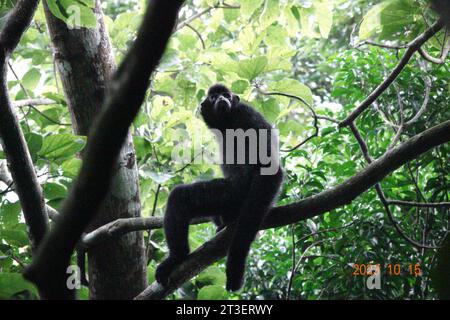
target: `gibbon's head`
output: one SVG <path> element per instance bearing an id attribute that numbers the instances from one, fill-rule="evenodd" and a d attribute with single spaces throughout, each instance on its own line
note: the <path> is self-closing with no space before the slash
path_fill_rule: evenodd
<path id="1" fill-rule="evenodd" d="M 234 94 L 225 86 L 221 84 L 216 84 L 209 88 L 207 96 L 201 104 L 201 113 L 203 117 L 213 115 L 218 116 L 229 111 L 233 108 L 236 107 L 240 100 L 238 96 Z"/>

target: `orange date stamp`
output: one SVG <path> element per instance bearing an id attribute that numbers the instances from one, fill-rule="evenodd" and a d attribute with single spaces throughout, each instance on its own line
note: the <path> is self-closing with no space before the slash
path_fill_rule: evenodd
<path id="1" fill-rule="evenodd" d="M 379 275 L 383 270 L 387 275 L 392 276 L 408 275 L 417 277 L 422 275 L 422 266 L 418 263 L 411 263 L 406 265 L 402 265 L 397 263 L 389 263 L 384 265 L 373 263 L 364 264 L 359 264 L 355 263 L 352 267 L 353 269 L 352 276 L 364 276 Z"/>

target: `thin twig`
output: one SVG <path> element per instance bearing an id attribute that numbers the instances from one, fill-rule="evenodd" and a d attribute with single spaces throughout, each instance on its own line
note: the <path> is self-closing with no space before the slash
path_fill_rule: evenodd
<path id="1" fill-rule="evenodd" d="M 19 84 L 21 88 L 24 92 L 28 99 L 20 101 L 23 102 L 29 101 L 30 103 L 26 105 L 17 105 L 20 107 L 26 106 L 35 111 L 40 115 L 49 121 L 55 124 L 63 126 L 71 126 L 71 124 L 61 123 L 49 117 L 34 106 L 37 105 L 42 105 L 55 104 L 55 102 L 51 103 L 49 102 L 53 100 L 45 99 L 32 99 L 27 90 L 22 83 L 19 78 L 17 74 L 10 63 L 8 62 L 9 67 Z M 28 127 L 29 129 L 29 126 L 27 120 L 27 115 L 23 114 Z M 14 107 L 17 107 L 16 103 L 12 103 Z"/>
<path id="2" fill-rule="evenodd" d="M 296 261 L 296 257 L 295 253 L 296 249 L 295 232 L 295 224 L 291 224 L 291 229 L 292 251 L 291 256 L 292 258 L 291 275 L 293 275 L 295 271 Z M 290 277 L 290 279 L 288 283 L 288 285 L 286 297 L 286 300 L 289 300 L 290 296 L 292 282 Z"/>
<path id="3" fill-rule="evenodd" d="M 406 206 L 413 207 L 434 208 L 441 208 L 450 207 L 450 202 L 442 202 L 430 203 L 426 202 L 408 201 L 389 199 L 387 199 L 387 203 L 390 205 Z"/>
<path id="4" fill-rule="evenodd" d="M 321 230 L 309 234 L 304 236 L 298 240 L 297 239 L 297 244 L 301 243 L 304 240 L 312 236 L 313 236 L 325 233 L 337 231 L 343 229 L 345 229 L 355 224 L 358 224 L 362 222 L 361 220 L 355 220 L 345 225 L 338 227 Z"/>
<path id="5" fill-rule="evenodd" d="M 215 6 L 211 6 L 195 14 L 183 21 L 179 23 L 178 24 L 175 31 L 177 31 L 181 29 L 189 24 L 193 21 L 205 14 L 206 14 L 215 8 Z"/>
<path id="6" fill-rule="evenodd" d="M 41 116 L 51 122 L 58 125 L 65 126 L 71 126 L 71 124 L 67 123 L 62 123 L 58 121 L 53 119 L 46 115 L 34 106 L 32 105 L 28 105 L 28 107 L 29 107 L 39 114 Z"/>
<path id="7" fill-rule="evenodd" d="M 15 78 L 19 85 L 21 89 L 24 93 L 26 97 L 30 98 L 30 96 L 27 90 L 22 83 L 22 82 L 20 79 L 12 66 L 12 65 L 8 60 L 8 66 Z M 31 132 L 30 126 L 28 122 L 27 116 L 29 112 L 27 113 L 24 112 L 24 110 L 20 109 L 20 111 L 22 114 L 24 121 L 25 119 L 25 124 L 28 130 L 28 132 Z"/>
<path id="8" fill-rule="evenodd" d="M 17 100 L 13 102 L 13 106 L 16 108 L 18 108 L 33 105 L 33 106 L 48 105 L 52 105 L 57 103 L 56 101 L 49 99 L 43 98 L 39 98 L 37 99 L 29 99 Z"/>
<path id="9" fill-rule="evenodd" d="M 300 264 L 304 257 L 307 251 L 313 247 L 330 239 L 323 239 L 313 243 L 306 248 L 300 257 L 292 272 L 291 273 L 289 280 L 286 296 L 286 300 L 289 300 L 290 298 L 293 281 L 296 271 L 300 265 Z"/>
<path id="10" fill-rule="evenodd" d="M 266 92 L 262 90 L 258 87 L 256 87 L 259 93 L 263 94 L 264 95 L 273 95 L 282 96 L 297 100 L 301 102 L 306 105 L 313 115 L 314 121 L 313 125 L 315 129 L 314 133 L 305 139 L 295 146 L 289 149 L 282 149 L 279 151 L 286 152 L 291 152 L 299 148 L 309 141 L 310 140 L 317 136 L 318 136 L 319 131 L 318 122 L 318 117 L 315 111 L 309 103 L 304 99 L 302 97 L 291 94 L 289 94 L 278 92 Z"/>
<path id="11" fill-rule="evenodd" d="M 151 234 L 152 236 L 151 230 L 148 230 L 147 245 L 146 250 L 147 262 L 147 266 L 151 259 L 151 257 L 154 251 L 154 247 L 151 242 Z M 161 186 L 161 184 L 158 184 L 157 187 L 155 194 L 152 211 L 151 213 L 151 217 L 154 217 L 155 215 L 157 204 L 160 192 Z"/>
<path id="12" fill-rule="evenodd" d="M 206 48 L 205 43 L 200 32 L 191 25 L 190 24 L 186 24 L 186 26 L 192 30 L 197 36 L 200 40 L 202 45 L 202 47 L 205 51 Z"/>
<path id="13" fill-rule="evenodd" d="M 400 112 L 400 121 L 399 126 L 395 135 L 388 148 L 389 149 L 394 148 L 398 141 L 399 141 L 404 128 L 404 112 L 403 101 L 402 101 L 399 88 L 394 83 L 394 87 L 396 91 L 397 95 L 397 101 L 399 106 Z"/>
<path id="14" fill-rule="evenodd" d="M 339 120 L 337 120 L 333 118 L 327 116 L 321 115 L 317 115 L 317 119 L 319 119 L 328 121 L 332 122 L 336 124 L 339 124 Z"/>
<path id="15" fill-rule="evenodd" d="M 187 26 L 195 20 L 208 13 L 212 10 L 215 9 L 238 9 L 241 7 L 238 5 L 231 5 L 223 3 L 218 2 L 216 5 L 208 7 L 201 11 L 191 16 L 178 24 L 175 30 L 175 32 Z"/>
<path id="16" fill-rule="evenodd" d="M 355 45 L 354 48 L 358 48 L 364 45 L 367 45 L 379 47 L 387 49 L 394 49 L 396 50 L 408 48 L 410 45 L 409 43 L 405 44 L 391 44 L 377 43 L 370 40 L 366 40 L 361 42 L 360 43 Z"/>
<path id="17" fill-rule="evenodd" d="M 423 78 L 425 85 L 425 96 L 421 106 L 419 110 L 414 117 L 409 120 L 405 122 L 405 126 L 409 126 L 417 121 L 422 115 L 425 111 L 427 107 L 429 100 L 432 84 L 430 77 L 427 76 L 425 72 L 427 71 L 425 70 Z"/>

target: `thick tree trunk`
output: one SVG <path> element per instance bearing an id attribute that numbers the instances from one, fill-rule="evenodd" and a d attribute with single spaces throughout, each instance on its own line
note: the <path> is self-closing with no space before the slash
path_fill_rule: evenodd
<path id="1" fill-rule="evenodd" d="M 54 49 L 54 57 L 63 86 L 68 105 L 72 118 L 73 127 L 76 134 L 87 135 L 93 120 L 100 111 L 102 104 L 107 82 L 115 69 L 115 62 L 108 35 L 104 23 L 99 1 L 97 1 L 96 10 L 98 23 L 96 28 L 90 29 L 77 29 L 69 30 L 63 22 L 51 14 L 47 7 L 45 8 L 48 25 Z M 88 253 L 90 295 L 91 299 L 130 299 L 134 297 L 146 287 L 146 262 L 143 237 L 143 232 L 129 234 L 119 239 L 103 243 L 90 249 Z M 95 220 L 89 229 L 91 230 L 119 218 L 140 217 L 139 182 L 132 139 L 130 133 L 118 157 L 117 170 L 109 194 Z"/>

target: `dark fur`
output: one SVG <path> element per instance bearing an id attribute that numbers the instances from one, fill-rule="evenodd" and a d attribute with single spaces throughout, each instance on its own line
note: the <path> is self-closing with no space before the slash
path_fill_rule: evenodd
<path id="1" fill-rule="evenodd" d="M 189 253 L 188 238 L 188 229 L 190 220 L 196 217 L 213 217 L 213 221 L 218 225 L 218 231 L 227 225 L 235 224 L 235 230 L 228 252 L 226 272 L 227 276 L 227 290 L 235 291 L 242 287 L 246 258 L 263 219 L 271 207 L 281 185 L 282 179 L 282 172 L 280 167 L 275 175 L 261 175 L 260 170 L 263 165 L 259 161 L 255 164 L 248 164 L 247 158 L 244 164 L 222 164 L 224 178 L 178 186 L 172 190 L 168 200 L 164 223 L 165 234 L 170 252 L 168 258 L 159 265 L 156 271 L 156 278 L 158 282 L 164 285 L 168 284 L 170 274 L 174 267 L 183 261 Z M 225 129 L 272 129 L 271 125 L 266 121 L 262 115 L 248 105 L 241 102 L 238 96 L 233 94 L 224 85 L 215 85 L 210 88 L 207 97 L 202 104 L 201 113 L 207 126 L 225 133 Z M 226 141 L 224 140 L 221 153 L 225 152 Z M 269 132 L 267 142 L 269 147 L 271 142 Z M 248 141 L 244 148 L 248 151 Z"/>

